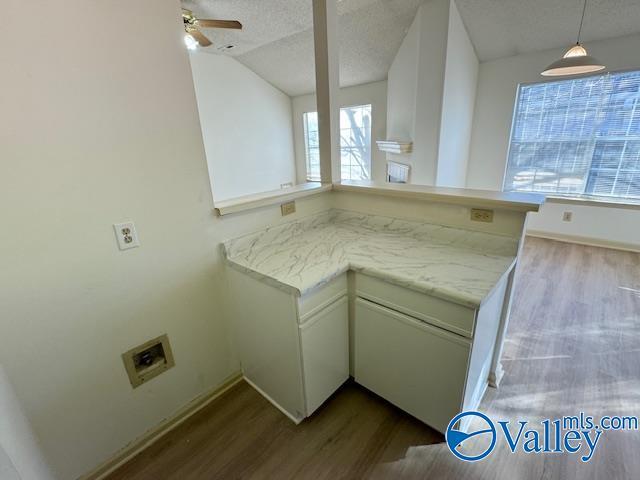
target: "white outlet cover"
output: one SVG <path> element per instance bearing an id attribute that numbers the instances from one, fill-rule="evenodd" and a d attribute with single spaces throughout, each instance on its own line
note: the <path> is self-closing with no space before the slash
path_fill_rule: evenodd
<path id="1" fill-rule="evenodd" d="M 125 222 L 113 225 L 119 249 L 124 250 L 139 247 L 140 245 L 137 233 L 134 222 Z"/>

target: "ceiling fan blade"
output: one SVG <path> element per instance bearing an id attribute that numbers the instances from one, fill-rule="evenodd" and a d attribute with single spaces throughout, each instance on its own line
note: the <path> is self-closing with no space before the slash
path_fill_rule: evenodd
<path id="1" fill-rule="evenodd" d="M 238 29 L 242 29 L 242 25 L 239 21 L 233 20 L 229 20 L 199 19 L 195 22 L 199 27 L 210 28 L 215 28 Z"/>
<path id="2" fill-rule="evenodd" d="M 194 28 L 191 28 L 186 31 L 190 35 L 197 41 L 200 46 L 205 47 L 212 45 L 212 42 L 203 34 L 198 30 Z"/>

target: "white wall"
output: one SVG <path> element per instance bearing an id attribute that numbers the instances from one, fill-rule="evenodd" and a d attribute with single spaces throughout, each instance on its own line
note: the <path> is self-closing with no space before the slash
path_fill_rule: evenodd
<path id="1" fill-rule="evenodd" d="M 418 12 L 419 31 L 417 69 L 418 67 L 417 92 L 415 106 L 415 124 L 412 159 L 411 183 L 429 185 L 435 185 L 438 166 L 439 141 L 442 116 L 443 96 L 445 81 L 445 72 L 447 52 L 447 41 L 449 25 L 449 13 L 451 0 L 432 0 L 421 5 Z"/>
<path id="2" fill-rule="evenodd" d="M 184 46 L 179 2 L 172 0 L 152 0 L 95 2 L 68 0 L 63 8 L 55 2 L 7 0 L 5 11 L 20 11 L 39 35 L 25 37 L 22 26 L 7 15 L 0 16 L 0 57 L 3 67 L 0 95 L 0 265 L 0 359 L 53 471 L 60 480 L 72 479 L 91 469 L 198 396 L 214 389 L 240 368 L 229 341 L 227 290 L 219 242 L 274 222 L 296 218 L 326 208 L 326 194 L 298 201 L 296 215 L 281 218 L 278 206 L 228 218 L 215 218 L 188 56 Z M 133 391 L 120 358 L 122 352 L 163 333 L 169 334 L 177 366 Z M 135 220 L 142 247 L 121 253 L 117 248 L 111 224 L 127 219 Z M 140 18 L 144 19 L 144 41 L 132 41 L 132 32 L 139 32 Z M 69 29 L 69 12 L 73 12 L 74 28 Z"/>
<path id="3" fill-rule="evenodd" d="M 549 199 L 542 207 L 540 212 L 530 214 L 527 224 L 527 230 L 529 234 L 602 246 L 640 251 L 640 206 L 633 206 L 613 208 L 567 203 L 562 200 Z M 562 220 L 564 212 L 572 212 L 572 222 L 566 222 Z"/>
<path id="4" fill-rule="evenodd" d="M 393 61 L 388 73 L 387 104 L 387 140 L 414 141 L 415 137 L 415 112 L 418 87 L 418 64 L 417 60 L 419 53 L 419 15 L 416 15 Z M 414 177 L 414 168 L 413 155 L 404 155 L 386 154 L 384 161 L 388 160 L 408 165 L 412 168 L 411 176 Z M 374 180 L 381 181 L 386 180 L 386 167 L 382 172 L 382 177 Z"/>
<path id="5" fill-rule="evenodd" d="M 508 57 L 480 64 L 467 181 L 467 187 L 492 190 L 501 190 L 508 151 L 512 118 L 518 83 L 543 81 L 540 73 L 544 67 L 564 54 L 565 48 Z M 640 214 L 638 210 L 624 209 L 614 215 L 592 216 L 593 220 L 577 223 L 559 222 L 557 208 L 545 207 L 541 213 L 530 218 L 529 228 L 561 235 L 575 235 L 600 240 L 626 243 L 629 239 L 620 234 L 619 223 L 622 219 L 632 225 L 640 225 Z M 636 35 L 586 44 L 589 53 L 604 62 L 610 70 L 640 68 L 640 35 Z M 635 243 L 640 244 L 640 228 L 634 231 Z"/>
<path id="6" fill-rule="evenodd" d="M 439 144 L 436 184 L 441 186 L 460 187 L 465 187 L 477 83 L 479 64 L 474 47 L 470 40 L 455 3 L 451 1 L 450 7 L 446 62 Z"/>
<path id="7" fill-rule="evenodd" d="M 296 178 L 294 152 L 291 98 L 264 80 L 252 71 L 231 57 L 195 51 L 190 57 L 204 143 L 215 200 L 224 200 L 250 194 L 280 189 L 282 184 L 290 182 L 295 183 Z"/>
<path id="8" fill-rule="evenodd" d="M 387 138 L 391 140 L 413 141 L 415 137 L 415 108 L 417 95 L 419 42 L 419 15 L 416 15 L 393 61 L 388 73 L 387 116 Z"/>
<path id="9" fill-rule="evenodd" d="M 413 153 L 406 155 L 390 155 L 388 159 L 411 166 L 410 182 L 416 184 L 434 185 L 436 179 L 442 100 L 446 59 L 446 52 L 449 10 L 449 0 L 434 0 L 421 5 L 411 26 L 393 61 L 388 74 L 388 111 L 387 120 L 388 138 L 396 140 L 409 140 L 413 142 Z"/>
<path id="10" fill-rule="evenodd" d="M 368 104 L 372 105 L 372 164 L 372 174 L 373 180 L 385 181 L 386 162 L 384 153 L 378 150 L 375 141 L 386 138 L 387 122 L 387 81 L 366 84 L 343 88 L 339 89 L 338 102 L 340 107 Z M 298 174 L 297 179 L 298 183 L 306 182 L 306 164 L 303 119 L 303 113 L 312 111 L 316 111 L 316 95 L 304 95 L 292 98 L 293 108 L 293 124 L 295 144 L 296 170 Z"/>
<path id="11" fill-rule="evenodd" d="M 0 477 L 4 480 L 22 480 L 19 475 L 16 469 L 8 455 L 3 449 L 0 444 Z"/>
<path id="12" fill-rule="evenodd" d="M 413 154 L 398 156 L 390 154 L 390 159 L 412 166 L 410 183 L 418 184 L 463 187 L 465 182 L 469 149 L 469 143 L 475 100 L 478 60 L 456 6 L 452 0 L 432 0 L 421 5 L 415 18 L 392 64 L 389 73 L 387 126 L 390 139 L 413 140 Z"/>
<path id="13" fill-rule="evenodd" d="M 0 479 L 5 480 L 15 479 L 24 480 L 53 480 L 50 469 L 43 457 L 37 441 L 25 416 L 11 384 L 2 366 L 0 364 Z"/>

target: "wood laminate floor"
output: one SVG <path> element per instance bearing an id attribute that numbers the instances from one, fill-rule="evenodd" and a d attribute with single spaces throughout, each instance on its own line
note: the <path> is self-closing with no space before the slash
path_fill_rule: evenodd
<path id="1" fill-rule="evenodd" d="M 500 441 L 492 454 L 480 462 L 466 463 L 454 458 L 447 448 L 441 435 L 351 382 L 345 385 L 313 416 L 296 427 L 249 386 L 243 382 L 113 473 L 108 479 L 198 479 L 504 479 L 561 480 L 586 479 L 640 479 L 640 432 L 604 432 L 592 460 L 584 465 L 576 455 L 510 453 Z M 499 389 L 489 389 L 480 408 L 493 419 L 528 420 L 532 422 L 585 412 L 592 415 L 640 415 L 640 254 L 527 238 L 503 358 L 506 375 Z"/>

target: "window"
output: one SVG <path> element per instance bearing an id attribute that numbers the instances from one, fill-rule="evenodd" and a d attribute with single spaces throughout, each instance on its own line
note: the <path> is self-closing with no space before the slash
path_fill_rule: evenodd
<path id="1" fill-rule="evenodd" d="M 320 181 L 320 159 L 319 148 L 318 125 L 318 119 L 317 112 L 307 112 L 303 114 L 305 149 L 307 172 L 307 180 L 312 181 Z"/>
<path id="2" fill-rule="evenodd" d="M 341 178 L 344 180 L 365 180 L 371 178 L 371 105 L 363 105 L 341 108 L 340 113 L 340 144 L 341 166 Z"/>
<path id="3" fill-rule="evenodd" d="M 340 144 L 341 166 L 341 178 L 347 180 L 371 179 L 371 119 L 372 105 L 362 105 L 342 108 L 340 110 Z M 307 180 L 312 181 L 320 181 L 320 169 L 317 112 L 306 112 L 303 116 L 307 173 Z"/>
<path id="4" fill-rule="evenodd" d="M 601 75 L 521 86 L 517 100 L 504 185 L 505 191 L 525 191 L 577 196 L 613 197 L 640 201 L 640 71 Z"/>

